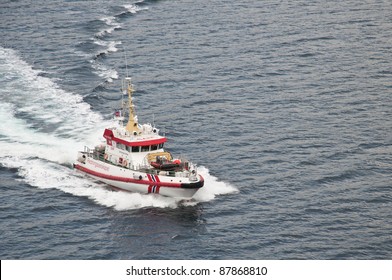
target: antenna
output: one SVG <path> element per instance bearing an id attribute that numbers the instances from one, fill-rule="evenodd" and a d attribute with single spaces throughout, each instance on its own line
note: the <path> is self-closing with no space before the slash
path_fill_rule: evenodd
<path id="1" fill-rule="evenodd" d="M 127 57 L 125 49 L 124 50 L 125 62 L 126 66 L 125 64 L 126 68 L 126 77 L 129 77 L 128 68 L 127 61 Z"/>

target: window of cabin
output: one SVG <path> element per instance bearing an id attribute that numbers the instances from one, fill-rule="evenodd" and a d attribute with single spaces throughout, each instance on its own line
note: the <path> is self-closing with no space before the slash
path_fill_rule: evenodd
<path id="1" fill-rule="evenodd" d="M 142 152 L 146 152 L 149 151 L 149 147 L 151 146 L 142 146 L 141 149 Z"/>
<path id="2" fill-rule="evenodd" d="M 125 145 L 120 143 L 117 143 L 116 146 L 119 150 L 120 149 L 125 150 Z"/>
<path id="3" fill-rule="evenodd" d="M 140 151 L 140 147 L 138 146 L 132 146 L 132 152 L 139 152 Z"/>
<path id="4" fill-rule="evenodd" d="M 158 148 L 158 146 L 156 145 L 151 145 L 151 151 L 157 150 Z"/>
<path id="5" fill-rule="evenodd" d="M 162 149 L 163 147 L 163 143 L 159 144 L 159 149 Z"/>

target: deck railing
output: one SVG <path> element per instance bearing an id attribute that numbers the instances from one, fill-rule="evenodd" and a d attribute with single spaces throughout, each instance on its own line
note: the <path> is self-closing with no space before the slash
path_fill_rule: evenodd
<path id="1" fill-rule="evenodd" d="M 127 168 L 131 170 L 140 171 L 150 174 L 155 175 L 162 175 L 166 176 L 175 177 L 180 174 L 185 177 L 190 177 L 190 172 L 180 171 L 176 171 L 172 170 L 168 171 L 159 170 L 151 167 L 147 158 L 146 157 L 143 164 L 134 164 L 130 161 L 127 166 L 119 165 L 121 164 L 116 164 L 106 159 L 105 158 L 105 151 L 103 150 L 95 149 L 97 148 L 92 149 L 86 146 L 84 148 L 84 152 L 83 152 L 87 157 L 102 161 L 103 162 L 116 166 L 121 166 L 125 168 Z"/>

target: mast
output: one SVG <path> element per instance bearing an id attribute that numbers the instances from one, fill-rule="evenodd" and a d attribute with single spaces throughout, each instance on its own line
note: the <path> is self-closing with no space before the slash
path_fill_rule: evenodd
<path id="1" fill-rule="evenodd" d="M 126 83 L 128 97 L 129 115 L 128 122 L 126 126 L 126 130 L 131 133 L 135 135 L 139 133 L 140 131 L 139 126 L 138 128 L 137 118 L 132 100 L 132 94 L 134 90 L 131 82 L 131 78 L 130 77 L 126 77 L 125 79 Z"/>

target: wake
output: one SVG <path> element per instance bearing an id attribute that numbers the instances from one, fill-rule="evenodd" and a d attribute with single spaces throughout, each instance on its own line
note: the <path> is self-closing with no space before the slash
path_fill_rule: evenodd
<path id="1" fill-rule="evenodd" d="M 80 174 L 72 168 L 72 164 L 76 157 L 78 151 L 86 145 L 91 147 L 103 139 L 102 132 L 104 128 L 111 125 L 111 121 L 105 120 L 98 114 L 92 111 L 89 104 L 85 103 L 79 95 L 64 91 L 55 83 L 48 78 L 40 76 L 40 71 L 33 68 L 19 57 L 14 50 L 0 48 L 0 94 L 2 98 L 0 102 L 0 165 L 9 168 L 17 168 L 22 181 L 32 186 L 42 189 L 53 188 L 77 196 L 87 197 L 100 205 L 113 208 L 119 211 L 143 208 L 145 207 L 176 208 L 184 204 L 180 199 L 165 197 L 157 195 L 147 195 L 110 190 L 106 185 L 94 181 Z M 200 166 L 199 173 L 205 178 L 205 186 L 196 193 L 193 200 L 185 204 L 190 206 L 202 202 L 214 200 L 216 196 L 236 192 L 236 188 L 211 175 L 206 167 Z"/>

